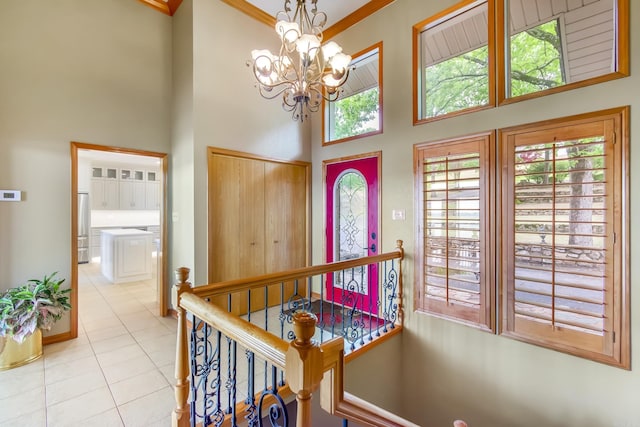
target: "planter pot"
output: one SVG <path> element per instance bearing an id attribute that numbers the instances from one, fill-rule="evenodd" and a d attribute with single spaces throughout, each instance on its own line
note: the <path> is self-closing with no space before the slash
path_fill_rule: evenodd
<path id="1" fill-rule="evenodd" d="M 42 348 L 42 333 L 40 329 L 36 329 L 34 333 L 25 339 L 22 343 L 18 343 L 10 338 L 0 338 L 0 370 L 5 370 L 24 365 L 36 360 L 41 357 L 43 353 Z"/>

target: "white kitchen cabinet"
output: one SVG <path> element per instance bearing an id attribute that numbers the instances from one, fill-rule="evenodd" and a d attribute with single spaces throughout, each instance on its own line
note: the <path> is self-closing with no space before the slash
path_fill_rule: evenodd
<path id="1" fill-rule="evenodd" d="M 101 256 L 101 228 L 91 228 L 90 243 L 90 260 L 97 257 Z"/>
<path id="2" fill-rule="evenodd" d="M 101 237 L 101 270 L 103 275 L 110 281 L 114 283 L 119 283 L 143 280 L 148 280 L 152 278 L 152 233 L 150 232 L 133 229 L 114 229 L 110 230 L 103 230 Z"/>
<path id="3" fill-rule="evenodd" d="M 119 196 L 118 181 L 113 179 L 93 178 L 91 180 L 91 190 L 90 192 L 91 208 L 98 210 L 115 210 L 119 209 Z"/>
<path id="4" fill-rule="evenodd" d="M 159 174 L 157 171 L 146 171 L 146 210 L 160 210 L 161 192 Z"/>
<path id="5" fill-rule="evenodd" d="M 142 168 L 130 165 L 101 164 L 91 164 L 91 187 L 90 192 L 92 209 L 97 210 L 159 210 L 161 201 L 160 192 L 160 176 L 158 170 Z"/>
<path id="6" fill-rule="evenodd" d="M 122 168 L 120 170 L 119 199 L 120 209 L 125 210 L 146 209 L 146 194 L 145 171 L 136 169 Z"/>
<path id="7" fill-rule="evenodd" d="M 154 246 L 154 250 L 156 248 L 159 242 L 160 236 L 160 226 L 158 225 L 151 225 L 146 228 L 146 230 L 152 233 L 152 238 Z"/>
<path id="8" fill-rule="evenodd" d="M 119 181 L 119 209 L 125 210 L 146 209 L 146 187 L 144 181 L 128 180 L 130 181 Z"/>
<path id="9" fill-rule="evenodd" d="M 146 187 L 145 192 L 146 190 L 145 198 L 146 196 L 145 205 L 146 210 L 160 210 L 160 183 L 157 181 L 146 181 Z"/>
<path id="10" fill-rule="evenodd" d="M 145 179 L 145 172 L 141 170 L 126 168 L 121 168 L 120 171 L 120 180 L 125 180 L 144 181 Z"/>
<path id="11" fill-rule="evenodd" d="M 99 166 L 93 166 L 92 168 L 91 177 L 98 179 L 117 179 L 117 168 L 113 167 Z"/>

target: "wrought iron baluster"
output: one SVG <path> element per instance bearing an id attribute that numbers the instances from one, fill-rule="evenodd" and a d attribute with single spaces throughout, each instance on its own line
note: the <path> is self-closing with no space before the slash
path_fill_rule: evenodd
<path id="1" fill-rule="evenodd" d="M 359 308 L 355 308 L 359 306 L 354 305 L 354 310 L 360 310 L 360 317 L 359 321 L 356 317 L 356 330 L 360 338 L 360 345 L 364 345 L 364 328 L 363 313 L 364 315 L 363 306 L 365 301 L 363 296 L 365 280 L 365 278 L 368 266 L 364 266 L 360 268 L 360 290 L 363 291 L 359 293 L 359 298 L 361 302 L 361 306 Z M 371 292 L 366 291 L 370 297 Z"/>
<path id="2" fill-rule="evenodd" d="M 398 279 L 397 271 L 395 269 L 395 260 L 391 260 L 391 269 L 388 271 L 385 284 L 385 299 L 386 297 L 384 315 L 385 320 L 383 332 L 388 332 L 387 325 L 388 323 L 390 329 L 395 329 L 395 323 L 398 313 L 398 303 L 396 300 L 397 295 Z"/>
<path id="3" fill-rule="evenodd" d="M 234 403 L 235 399 L 232 401 L 232 387 L 231 383 L 232 377 L 232 354 L 233 346 L 234 342 L 228 337 L 226 337 L 227 345 L 227 379 L 225 384 L 227 392 L 227 406 L 226 413 L 231 415 L 232 409 L 232 402 Z"/>
<path id="4" fill-rule="evenodd" d="M 264 330 L 269 331 L 269 321 L 268 323 L 269 315 L 269 309 L 268 292 L 268 288 L 266 285 L 264 288 L 264 299 L 265 303 L 264 316 Z"/>
<path id="5" fill-rule="evenodd" d="M 231 425 L 234 427 L 238 426 L 237 421 L 236 405 L 237 397 L 237 384 L 236 380 L 237 372 L 237 342 L 232 340 L 232 367 L 230 370 L 230 378 L 231 398 L 230 402 L 231 412 Z"/>
<path id="6" fill-rule="evenodd" d="M 271 387 L 277 395 L 278 390 L 277 377 L 277 371 L 278 371 L 277 367 L 272 365 L 271 369 L 272 373 L 271 377 L 272 379 Z"/>
<path id="7" fill-rule="evenodd" d="M 257 407 L 255 404 L 255 386 L 254 382 L 255 374 L 255 354 L 249 350 L 245 351 L 247 358 L 247 374 L 248 378 L 247 385 L 247 397 L 244 402 L 247 405 L 245 419 L 247 420 L 250 427 L 256 427 L 259 423 L 260 414 L 257 411 Z"/>
<path id="8" fill-rule="evenodd" d="M 198 386 L 196 381 L 198 368 L 197 364 L 198 348 L 198 342 L 199 338 L 197 333 L 198 327 L 201 323 L 198 319 L 194 317 L 192 322 L 192 326 L 190 334 L 191 338 L 190 343 L 190 388 L 192 399 L 189 403 L 190 409 L 190 423 L 191 427 L 195 427 L 196 419 L 196 408 L 198 393 Z"/>
<path id="9" fill-rule="evenodd" d="M 214 394 L 216 399 L 215 410 L 213 417 L 214 422 L 216 426 L 220 426 L 224 420 L 224 414 L 222 409 L 221 394 L 221 364 L 220 366 L 221 358 L 221 342 L 222 334 L 219 330 L 216 333 L 216 373 L 214 385 Z"/>
<path id="10" fill-rule="evenodd" d="M 280 338 L 284 339 L 284 327 L 286 316 L 284 309 L 284 282 L 280 282 L 280 312 L 279 316 L 280 324 Z M 285 381 L 284 378 L 284 371 L 281 371 L 281 377 L 280 381 L 283 385 Z"/>
<path id="11" fill-rule="evenodd" d="M 369 341 L 373 340 L 372 332 L 373 322 L 373 313 L 372 308 L 374 303 L 372 297 L 373 292 L 370 289 L 368 293 L 369 295 L 369 310 L 368 314 L 369 326 Z M 370 264 L 368 267 L 369 271 L 369 276 L 373 275 L 374 266 Z M 380 283 L 379 277 L 378 280 L 371 281 L 373 283 Z M 376 323 L 377 321 L 377 309 L 376 311 Z M 377 303 L 376 306 L 377 308 Z"/>
<path id="12" fill-rule="evenodd" d="M 289 425 L 287 408 L 281 396 L 272 390 L 264 390 L 259 400 L 258 407 L 258 413 L 263 414 L 263 406 L 264 406 L 266 397 L 272 395 L 276 402 L 270 405 L 268 415 L 271 426 L 276 427 L 285 427 Z M 260 415 L 258 427 L 262 427 L 263 425 L 262 417 Z M 277 423 L 282 418 L 282 424 Z"/>
<path id="13" fill-rule="evenodd" d="M 212 329 L 206 322 L 203 322 L 202 332 L 203 330 L 203 344 L 202 363 L 200 366 L 200 374 L 201 378 L 200 380 L 202 388 L 202 415 L 203 423 L 206 427 L 211 424 L 211 414 L 209 414 L 209 410 L 213 405 L 212 399 L 213 393 L 209 391 L 209 375 L 211 372 L 211 344 L 209 340 Z"/>
<path id="14" fill-rule="evenodd" d="M 326 324 L 324 314 L 324 289 L 325 283 L 324 279 L 325 275 L 323 273 L 320 277 L 320 297 L 319 304 L 320 302 L 319 313 L 319 321 L 318 325 L 320 329 L 321 344 L 324 341 L 325 329 Z M 311 291 L 311 286 L 310 289 Z"/>
<path id="15" fill-rule="evenodd" d="M 385 277 L 383 286 L 384 290 L 384 301 L 385 303 L 383 311 L 383 315 L 384 321 L 383 326 L 383 330 L 385 333 L 388 332 L 387 328 L 387 324 L 389 316 L 389 313 L 387 303 L 389 300 L 388 292 L 389 290 L 389 284 L 388 282 L 389 278 L 387 268 L 387 262 L 385 262 Z"/>

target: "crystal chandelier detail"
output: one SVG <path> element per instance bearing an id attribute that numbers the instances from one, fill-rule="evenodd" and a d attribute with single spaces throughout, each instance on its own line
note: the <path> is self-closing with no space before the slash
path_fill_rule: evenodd
<path id="1" fill-rule="evenodd" d="M 281 41 L 280 53 L 276 56 L 268 50 L 255 50 L 251 52 L 252 60 L 247 63 L 253 70 L 261 96 L 268 99 L 274 99 L 282 94 L 282 105 L 285 110 L 291 112 L 294 120 L 304 121 L 308 116 L 308 112 L 315 112 L 319 110 L 323 98 L 328 101 L 335 101 L 339 95 L 339 87 L 345 83 L 348 76 L 351 56 L 342 53 L 342 48 L 336 43 L 332 41 L 322 45 L 323 36 L 322 30 L 327 20 L 326 13 L 317 11 L 317 0 L 310 0 L 312 7 L 310 16 L 307 10 L 306 0 L 298 0 L 294 15 L 291 16 L 291 0 L 285 0 L 284 10 L 277 13 L 275 29 Z"/>

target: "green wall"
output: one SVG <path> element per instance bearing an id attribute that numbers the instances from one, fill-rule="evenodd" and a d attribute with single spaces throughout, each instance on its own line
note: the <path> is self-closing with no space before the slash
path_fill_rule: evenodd
<path id="1" fill-rule="evenodd" d="M 356 52 L 382 40 L 384 56 L 384 134 L 322 148 L 320 117 L 314 118 L 312 133 L 314 215 L 313 219 L 314 263 L 322 262 L 323 237 L 321 164 L 322 160 L 382 150 L 382 250 L 393 250 L 396 239 L 404 239 L 407 256 L 405 274 L 405 329 L 400 340 L 390 343 L 385 355 L 395 357 L 400 361 L 379 359 L 359 360 L 352 363 L 363 371 L 378 372 L 381 364 L 398 364 L 398 380 L 395 385 L 374 376 L 350 376 L 349 388 L 361 397 L 368 397 L 423 426 L 448 426 L 457 418 L 465 419 L 472 427 L 526 426 L 530 427 L 551 426 L 640 426 L 640 356 L 632 351 L 632 371 L 627 371 L 495 335 L 413 311 L 414 251 L 417 226 L 414 220 L 413 144 L 625 105 L 631 105 L 630 187 L 632 196 L 640 184 L 640 139 L 635 126 L 640 121 L 640 27 L 632 25 L 640 21 L 640 4 L 631 0 L 631 76 L 623 79 L 418 126 L 412 125 L 412 26 L 457 2 L 451 1 L 398 0 L 335 38 L 346 52 Z M 640 264 L 640 227 L 636 227 L 640 206 L 640 199 L 631 197 L 629 202 L 631 217 L 631 266 Z M 640 275 L 631 267 L 631 310 L 640 308 Z M 640 343 L 640 317 L 632 312 L 632 343 Z M 392 209 L 406 210 L 406 221 L 392 221 Z M 379 396 L 378 387 L 389 389 L 390 400 Z"/>
<path id="2" fill-rule="evenodd" d="M 23 0 L 2 2 L 0 16 L 0 189 L 23 190 L 22 202 L 0 202 L 0 290 L 15 286 L 29 279 L 56 271 L 70 283 L 71 273 L 71 167 L 70 142 L 74 141 L 168 153 L 170 149 L 171 57 L 171 19 L 135 1 L 58 1 Z M 70 324 L 68 316 L 55 325 L 51 333 L 69 331 Z"/>

